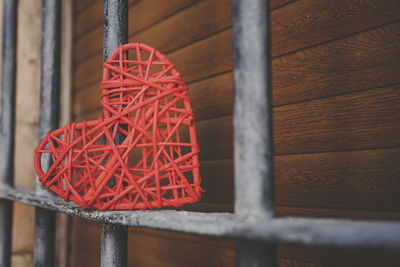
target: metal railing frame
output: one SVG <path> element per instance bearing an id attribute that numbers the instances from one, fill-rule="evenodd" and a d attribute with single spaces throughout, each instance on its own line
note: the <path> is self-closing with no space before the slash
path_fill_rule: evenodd
<path id="1" fill-rule="evenodd" d="M 52 266 L 54 255 L 54 223 L 53 219 L 55 212 L 59 212 L 101 222 L 103 223 L 101 256 L 102 266 L 125 266 L 127 261 L 127 226 L 144 227 L 195 234 L 234 238 L 237 239 L 237 266 L 276 266 L 276 245 L 281 243 L 348 248 L 366 248 L 398 251 L 400 247 L 400 222 L 335 219 L 321 219 L 290 217 L 275 217 L 274 212 L 272 116 L 271 93 L 271 71 L 269 11 L 269 0 L 233 0 L 234 85 L 235 177 L 235 213 L 211 213 L 165 210 L 137 211 L 108 211 L 104 212 L 85 209 L 64 201 L 49 194 L 44 194 L 39 187 L 36 192 L 18 189 L 13 186 L 13 159 L 15 112 L 15 67 L 17 0 L 4 0 L 3 34 L 2 91 L 0 150 L 0 243 L 0 267 L 10 266 L 11 248 L 11 230 L 12 202 L 18 202 L 36 207 L 36 234 L 34 258 L 35 266 Z M 58 110 L 60 23 L 59 19 L 60 7 L 57 0 L 43 0 L 43 39 L 42 54 L 46 53 L 46 57 L 42 57 L 42 75 L 40 125 L 40 135 L 58 126 Z M 127 0 L 105 0 L 104 59 L 119 45 L 127 42 Z"/>

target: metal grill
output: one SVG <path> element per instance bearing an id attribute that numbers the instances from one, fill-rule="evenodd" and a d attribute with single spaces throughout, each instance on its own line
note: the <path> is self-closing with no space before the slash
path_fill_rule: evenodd
<path id="1" fill-rule="evenodd" d="M 269 5 L 269 0 L 233 0 L 234 85 L 235 89 L 234 103 L 235 159 L 235 213 L 206 213 L 168 210 L 138 211 L 89 211 L 48 194 L 38 187 L 36 192 L 18 189 L 13 186 L 13 173 L 15 106 L 16 34 L 17 0 L 4 0 L 2 63 L 2 91 L 0 153 L 0 266 L 5 267 L 10 265 L 11 248 L 12 204 L 15 201 L 36 207 L 34 265 L 39 266 L 52 266 L 54 259 L 55 211 L 93 220 L 103 222 L 101 260 L 103 266 L 125 266 L 127 261 L 127 226 L 143 227 L 205 235 L 235 238 L 237 242 L 237 266 L 276 266 L 276 245 L 280 243 L 351 248 L 367 248 L 391 250 L 400 250 L 400 222 L 302 218 L 278 217 L 274 216 L 273 157 L 271 88 Z M 42 67 L 40 117 L 40 139 L 48 131 L 56 128 L 58 124 L 60 62 L 60 0 L 43 0 Z M 127 24 L 128 0 L 104 0 L 104 59 L 120 45 L 127 42 Z"/>

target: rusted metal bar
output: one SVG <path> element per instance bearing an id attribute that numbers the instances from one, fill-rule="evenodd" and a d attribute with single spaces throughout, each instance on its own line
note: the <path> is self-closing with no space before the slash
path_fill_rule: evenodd
<path id="1" fill-rule="evenodd" d="M 274 216 L 273 140 L 272 117 L 272 85 L 271 81 L 270 54 L 269 0 L 233 0 L 233 45 L 234 51 L 233 55 L 234 97 L 234 121 L 235 199 L 235 212 L 237 216 L 250 220 L 263 218 L 267 220 Z M 236 244 L 237 266 L 276 266 L 276 247 L 272 244 L 259 244 L 255 242 L 238 240 Z"/>
<path id="2" fill-rule="evenodd" d="M 89 210 L 78 206 L 72 203 L 67 203 L 58 197 L 44 196 L 39 196 L 33 192 L 13 188 L 1 187 L 0 192 L 0 198 L 16 201 L 21 203 L 68 214 L 108 224 L 117 224 L 125 226 L 142 227 L 196 234 L 243 239 L 255 241 L 263 241 L 269 243 L 283 243 L 316 246 L 325 246 L 341 248 L 370 249 L 400 251 L 400 222 L 351 220 L 339 219 L 328 219 L 279 217 L 266 220 L 261 218 L 249 220 L 242 219 L 231 213 L 210 213 L 167 210 L 127 211 L 105 211 Z"/>
<path id="3" fill-rule="evenodd" d="M 103 61 L 106 61 L 111 54 L 122 44 L 126 44 L 128 40 L 128 0 L 104 0 L 104 21 L 103 44 Z M 102 239 L 101 243 L 102 247 L 101 254 L 101 263 L 102 267 L 119 267 L 126 266 L 127 260 L 127 227 L 103 224 L 102 229 Z M 124 138 L 122 134 L 117 133 L 115 140 L 116 145 L 122 143 Z"/>
<path id="4" fill-rule="evenodd" d="M 3 34 L 2 57 L 2 78 L 1 85 L 2 87 L 1 102 L 0 137 L 0 189 L 6 186 L 13 186 L 14 143 L 15 125 L 15 96 L 16 74 L 16 47 L 17 13 L 18 1 L 14 0 L 4 0 L 3 5 Z M 0 199 L 0 267 L 10 267 L 11 249 L 12 217 L 13 207 L 12 201 L 4 199 Z"/>
<path id="5" fill-rule="evenodd" d="M 118 225 L 114 224 L 103 224 L 102 228 L 101 245 L 101 267 L 116 266 L 127 266 L 127 231 L 125 226 Z"/>
<path id="6" fill-rule="evenodd" d="M 60 51 L 61 37 L 60 33 L 61 25 L 61 2 L 57 0 L 43 0 L 42 5 L 42 32 L 41 65 L 41 83 L 40 104 L 39 127 L 39 140 L 43 139 L 48 131 L 52 131 L 58 127 L 59 117 L 59 94 L 60 72 Z M 34 266 L 49 267 L 54 265 L 55 229 L 55 218 L 56 214 L 52 211 L 40 207 L 36 207 L 35 212 L 35 236 L 34 259 Z M 51 194 L 47 190 L 42 188 L 41 184 L 37 181 L 36 193 L 39 195 L 47 195 Z M 43 170 L 48 170 L 52 162 L 50 157 L 42 160 L 42 166 Z"/>

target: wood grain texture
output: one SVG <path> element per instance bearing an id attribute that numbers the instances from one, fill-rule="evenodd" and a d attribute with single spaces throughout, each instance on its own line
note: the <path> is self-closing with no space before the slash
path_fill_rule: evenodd
<path id="1" fill-rule="evenodd" d="M 397 179 L 400 168 L 397 163 L 400 158 L 400 150 L 396 149 L 351 151 L 357 149 L 370 149 L 381 147 L 400 146 L 399 134 L 400 91 L 398 86 L 394 86 L 301 103 L 293 105 L 274 108 L 275 136 L 275 145 L 277 154 L 296 154 L 285 156 L 276 156 L 276 165 L 277 201 L 278 205 L 335 207 L 369 209 L 397 209 L 400 184 Z M 207 190 L 211 188 L 205 195 L 205 202 L 231 203 L 233 198 L 233 179 L 232 152 L 232 116 L 201 121 L 196 124 L 198 140 L 200 147 L 201 173 Z M 314 153 L 320 151 L 332 151 L 328 153 Z M 339 150 L 350 150 L 350 151 L 334 152 Z M 314 152 L 311 154 L 303 154 L 307 152 Z"/>
<path id="2" fill-rule="evenodd" d="M 87 114 L 98 111 L 101 116 L 101 108 L 100 104 L 101 98 L 101 89 L 100 84 L 94 84 L 90 85 L 86 88 L 75 93 L 74 98 L 72 105 L 72 111 L 75 118 L 82 116 L 82 114 Z M 88 120 L 87 118 L 84 119 Z"/>
<path id="3" fill-rule="evenodd" d="M 173 14 L 190 6 L 195 3 L 201 0 L 169 0 L 167 5 L 164 0 L 129 0 L 130 7 L 129 10 L 129 35 L 142 31 L 148 26 L 161 21 L 166 17 L 173 15 Z M 82 36 L 91 29 L 102 27 L 102 8 L 103 2 L 101 1 L 87 0 L 74 0 L 74 11 L 77 16 L 76 18 L 77 24 L 74 31 L 76 39 Z M 276 9 L 293 1 L 294 0 L 273 0 L 270 4 L 272 9 Z M 231 10 L 231 6 L 227 6 L 225 11 L 229 14 Z M 198 12 L 195 16 L 199 17 L 206 15 Z M 215 11 L 208 9 L 205 13 L 209 12 L 213 13 Z M 81 22 L 85 22 L 90 19 L 89 24 L 84 24 Z M 218 1 L 214 1 L 217 7 L 219 5 Z"/>
<path id="4" fill-rule="evenodd" d="M 278 259 L 278 266 L 281 267 L 318 267 L 327 266 L 325 265 L 317 264 L 309 262 L 292 260 L 293 259 L 279 258 Z"/>
<path id="5" fill-rule="evenodd" d="M 399 212 L 400 190 L 400 182 L 399 178 L 400 168 L 400 148 L 392 149 L 356 151 L 329 153 L 308 154 L 285 156 L 277 156 L 275 161 L 276 177 L 275 181 L 276 191 L 276 204 L 288 206 L 354 209 Z"/>
<path id="6" fill-rule="evenodd" d="M 275 194 L 277 207 L 277 213 L 281 216 L 288 216 L 325 217 L 363 219 L 400 219 L 400 215 L 398 206 L 400 191 L 398 176 L 400 169 L 398 165 L 400 157 L 400 148 L 394 149 L 372 150 L 326 153 L 284 156 L 275 156 Z M 215 205 L 214 210 L 222 203 L 233 204 L 234 194 L 233 160 L 220 160 L 216 161 L 200 161 L 200 172 L 202 179 L 202 185 L 205 191 L 200 202 Z M 204 210 L 205 206 L 198 209 Z M 229 206 L 224 207 L 230 210 Z"/>
<path id="7" fill-rule="evenodd" d="M 183 80 L 187 83 L 206 78 L 212 75 L 214 75 L 228 71 L 232 69 L 232 51 L 231 30 L 229 29 L 218 34 L 189 46 L 183 48 L 177 51 L 167 54 L 168 59 L 177 66 L 177 70 L 181 72 Z M 100 82 L 102 77 L 102 57 L 100 54 L 83 61 L 81 64 L 77 65 L 74 71 L 75 74 L 74 85 L 75 90 L 79 90 L 89 85 Z"/>
<path id="8" fill-rule="evenodd" d="M 330 40 L 342 37 L 346 35 L 358 32 L 390 22 L 400 19 L 400 2 L 396 0 L 362 0 L 353 1 L 341 0 L 337 1 L 325 0 L 300 0 L 292 3 L 271 13 L 272 55 L 277 56 L 294 51 Z"/>
<path id="9" fill-rule="evenodd" d="M 274 108 L 274 121 L 275 153 L 280 154 L 304 153 L 313 152 L 365 149 L 400 146 L 400 140 L 400 98 L 400 85 L 338 96 Z"/>
<path id="10" fill-rule="evenodd" d="M 272 12 L 272 56 L 277 56 L 340 37 L 393 21 L 400 18 L 399 12 L 396 12 L 400 4 L 397 0 L 385 1 L 370 0 L 366 1 L 327 1 L 306 0 L 298 1 Z M 154 46 L 165 52 L 187 45 L 228 27 L 231 25 L 231 12 L 230 1 L 217 1 L 206 0 L 198 2 L 189 2 L 181 8 L 179 1 L 170 5 L 154 5 L 165 11 L 164 15 L 168 15 L 172 12 L 181 11 L 163 20 L 144 30 L 135 35 L 136 30 L 132 30 L 130 41 L 141 41 Z M 102 27 L 100 26 L 85 35 L 77 41 L 77 48 L 74 52 L 75 56 L 75 62 L 79 63 L 83 59 L 93 56 L 101 57 L 101 51 Z M 147 15 L 142 20 L 140 10 L 147 8 L 154 3 L 147 1 L 141 1 L 130 8 L 132 15 L 139 21 L 138 26 L 130 28 L 141 29 L 140 25 L 152 25 L 153 21 Z M 91 13 L 95 13 L 100 7 L 92 8 Z M 162 12 L 157 9 L 150 9 L 154 12 Z M 327 6 L 322 10 L 320 6 Z M 80 24 L 79 17 L 76 24 Z M 95 15 L 85 14 L 90 17 Z M 130 25 L 137 25 L 132 22 Z"/>
<path id="11" fill-rule="evenodd" d="M 82 9 L 86 8 L 95 1 L 93 0 L 74 0 L 73 3 L 74 12 L 75 14 L 79 13 Z"/>
<path id="12" fill-rule="evenodd" d="M 272 54 L 277 56 L 340 37 L 393 21 L 400 18 L 398 11 L 400 4 L 397 0 L 385 1 L 374 0 L 362 1 L 331 1 L 327 0 L 321 1 L 314 0 L 286 1 L 272 1 L 271 6 L 276 8 L 291 2 L 291 4 L 271 12 L 272 30 Z M 167 5 L 148 1 L 141 1 L 130 8 L 130 42 L 139 41 L 161 48 L 164 53 L 182 46 L 191 43 L 215 32 L 231 26 L 231 1 L 225 0 L 220 1 L 204 0 L 202 1 L 188 1 L 184 3 L 180 1 L 173 1 Z M 99 25 L 92 30 L 83 35 L 78 40 L 75 52 L 75 63 L 92 55 L 101 53 L 102 24 L 97 18 L 92 22 Z M 154 12 L 152 16 L 142 14 L 147 12 Z M 99 12 L 100 8 L 98 3 L 96 10 L 91 12 Z M 78 28 L 87 27 L 94 27 L 89 25 L 85 25 Z M 168 17 L 163 20 L 163 16 Z"/>
<path id="13" fill-rule="evenodd" d="M 92 57 L 85 61 L 81 64 L 75 66 L 74 71 L 74 81 L 73 85 L 75 91 L 95 84 L 101 85 L 100 84 L 102 77 L 102 66 L 103 62 L 102 59 L 102 55 L 97 55 L 99 56 Z"/>
<path id="14" fill-rule="evenodd" d="M 70 244 L 71 248 L 70 252 L 71 258 L 70 262 L 71 266 L 78 267 L 100 266 L 101 236 L 101 229 L 100 224 L 95 222 L 91 221 L 84 220 L 78 217 L 72 217 L 71 224 L 71 233 Z"/>
<path id="15" fill-rule="evenodd" d="M 232 103 L 232 95 L 233 91 L 232 86 L 232 73 L 230 72 L 197 82 L 188 85 L 189 91 L 189 95 L 194 113 L 196 122 L 199 121 L 215 118 L 223 116 L 232 115 L 233 106 Z M 73 113 L 75 117 L 79 117 L 85 114 L 101 111 L 100 110 L 101 89 L 99 84 L 92 84 L 83 90 L 77 91 L 74 98 L 73 107 Z"/>
<path id="16" fill-rule="evenodd" d="M 131 43 L 138 40 L 132 40 L 132 35 L 155 23 L 156 23 L 173 14 L 182 10 L 200 0 L 188 0 L 190 1 L 178 0 L 168 1 L 168 4 L 161 0 L 144 0 L 140 1 L 136 1 L 135 5 L 130 6 L 128 15 L 129 23 L 128 29 Z M 103 31 L 102 18 L 103 16 L 101 7 L 102 1 L 98 1 L 96 9 L 88 13 L 92 16 L 97 14 L 95 19 L 88 25 L 83 26 L 83 30 L 75 31 L 75 38 L 77 39 L 76 48 L 74 51 L 74 60 L 76 64 L 92 56 L 101 55 L 102 51 L 102 39 Z M 86 20 L 83 16 L 81 20 Z M 78 15 L 78 18 L 84 15 Z"/>
<path id="17" fill-rule="evenodd" d="M 400 146 L 400 126 L 398 122 L 400 118 L 400 86 L 392 86 L 390 87 L 364 91 L 323 99 L 319 99 L 302 103 L 274 108 L 274 125 L 275 151 L 278 155 L 287 154 L 294 154 L 349 150 L 369 149 Z M 196 126 L 201 152 L 199 157 L 203 160 L 232 159 L 232 134 L 233 130 L 232 115 L 223 117 L 197 122 Z M 96 118 L 102 113 L 96 112 L 88 118 Z"/>
<path id="18" fill-rule="evenodd" d="M 270 10 L 272 11 L 279 8 L 289 4 L 298 0 L 271 0 L 270 3 Z"/>
<path id="19" fill-rule="evenodd" d="M 88 32 L 83 35 L 75 42 L 74 49 L 74 61 L 75 65 L 79 65 L 83 61 L 88 59 L 93 56 L 98 56 L 102 54 L 103 44 L 103 26 L 94 29 Z"/>
<path id="20" fill-rule="evenodd" d="M 154 235 L 143 234 L 135 232 L 129 232 L 128 247 L 129 252 L 128 257 L 128 266 L 172 266 L 170 267 L 180 266 L 233 266 L 235 262 L 235 258 L 234 249 L 217 246 L 213 243 L 212 245 L 201 242 L 196 242 L 196 238 L 194 238 L 190 241 L 177 238 L 168 238 L 164 236 L 161 237 Z"/>
<path id="21" fill-rule="evenodd" d="M 75 12 L 76 16 L 74 20 L 75 20 L 74 27 L 74 38 L 77 40 L 89 32 L 97 28 L 102 28 L 103 20 L 103 9 L 104 1 L 96 0 L 89 3 L 90 4 L 80 3 L 78 5 L 79 11 Z M 127 5 L 134 5 L 132 4 L 143 2 L 136 0 L 129 0 Z M 88 0 L 83 0 L 82 2 L 88 2 Z M 75 1 L 75 3 L 80 1 Z M 173 0 L 169 2 L 174 2 Z"/>
<path id="22" fill-rule="evenodd" d="M 216 161 L 204 161 L 200 162 L 200 176 L 202 179 L 202 187 L 206 190 L 202 195 L 201 202 L 214 203 L 218 205 L 220 203 L 229 203 L 233 205 L 234 201 L 234 185 L 233 164 L 233 160 L 220 160 Z"/>
<path id="23" fill-rule="evenodd" d="M 228 71 L 232 69 L 232 34 L 230 29 L 218 34 L 189 46 L 183 48 L 175 52 L 168 54 L 168 59 L 176 65 L 177 69 L 181 71 L 183 79 L 188 83 L 193 81 L 202 79 L 221 73 Z"/>
<path id="24" fill-rule="evenodd" d="M 129 228 L 128 233 L 128 266 L 214 266 L 233 266 L 235 258 L 233 242 L 229 240 L 176 233 L 170 233 L 157 230 L 133 228 Z M 74 238 L 72 241 L 72 253 L 75 257 L 71 263 L 73 267 L 88 266 L 99 266 L 100 262 L 100 224 L 89 221 L 85 221 L 78 218 L 74 218 L 73 226 Z"/>
<path id="25" fill-rule="evenodd" d="M 188 234 L 186 233 L 182 233 L 163 231 L 155 229 L 145 228 L 141 228 L 129 227 L 128 229 L 129 233 L 137 235 L 150 235 L 155 236 L 160 238 L 175 239 L 182 241 L 197 243 L 204 245 L 210 245 L 218 247 L 230 249 L 234 249 L 234 241 L 230 239 L 225 239 L 214 237 L 205 236 Z"/>
<path id="26" fill-rule="evenodd" d="M 91 7 L 86 8 L 75 17 L 74 26 L 74 34 L 75 40 L 79 38 L 84 34 L 95 28 L 98 24 L 99 25 L 103 23 L 103 1 L 100 1 L 96 0 L 98 1 L 93 1 L 93 3 L 89 6 Z"/>
<path id="27" fill-rule="evenodd" d="M 200 160 L 206 160 L 210 161 L 214 160 L 231 159 L 233 154 L 232 148 L 233 146 L 233 132 L 232 130 L 233 126 L 232 116 L 226 116 L 228 117 L 223 117 L 200 122 L 196 124 L 196 128 L 198 143 L 200 148 L 201 148 L 199 156 Z"/>
<path id="28" fill-rule="evenodd" d="M 213 0 L 203 0 L 178 13 L 171 17 L 166 18 L 161 22 L 151 27 L 132 36 L 131 41 L 137 41 L 142 42 L 154 47 L 159 48 L 162 52 L 167 53 L 178 48 L 200 40 L 214 33 L 218 32 L 231 26 L 231 0 L 225 0 L 215 1 Z"/>
<path id="29" fill-rule="evenodd" d="M 170 16 L 190 6 L 195 3 L 199 2 L 199 0 L 168 0 L 168 2 L 161 0 L 141 0 L 136 3 L 133 7 L 129 9 L 129 13 L 128 17 L 129 21 L 129 36 L 140 31 L 153 24 L 157 23 Z"/>
<path id="30" fill-rule="evenodd" d="M 383 86 L 400 82 L 400 66 L 397 61 L 400 56 L 400 21 L 392 24 L 312 48 L 293 54 L 273 60 L 273 75 L 274 105 L 281 105 L 301 101 L 331 96 L 348 92 Z"/>
<path id="31" fill-rule="evenodd" d="M 372 251 L 348 250 L 342 249 L 316 248 L 282 245 L 278 247 L 278 257 L 288 258 L 300 261 L 311 262 L 319 266 L 332 266 L 355 267 L 374 266 L 397 267 L 400 260 L 400 256 L 393 253 L 388 253 Z M 287 265 L 290 266 L 314 266 L 312 265 L 304 265 Z"/>
<path id="32" fill-rule="evenodd" d="M 400 23 L 394 23 L 380 28 L 326 44 L 273 60 L 272 65 L 273 72 L 274 104 L 279 105 L 336 95 L 400 82 L 399 74 L 400 68 L 396 60 L 400 55 Z M 184 81 L 188 83 L 232 70 L 231 45 L 231 30 L 229 29 L 218 34 L 174 52 L 168 55 L 169 58 L 183 74 Z M 74 87 L 78 90 L 101 80 L 101 57 L 94 57 L 77 66 L 75 70 L 75 76 Z"/>
<path id="33" fill-rule="evenodd" d="M 292 105 L 274 108 L 274 125 L 275 151 L 277 155 L 297 154 L 349 150 L 371 149 L 400 146 L 400 96 L 399 85 L 390 87 L 364 91 L 323 99 L 319 99 Z M 206 160 L 232 159 L 233 129 L 232 116 L 226 116 L 196 123 L 197 134 L 200 147 L 200 160 Z"/>
<path id="34" fill-rule="evenodd" d="M 276 205 L 276 212 L 277 216 L 311 217 L 312 218 L 332 218 L 347 219 L 370 220 L 379 220 L 400 221 L 400 213 L 395 211 L 395 212 L 375 210 L 349 209 L 344 209 L 340 207 L 335 208 L 303 207 L 288 206 L 284 206 Z"/>

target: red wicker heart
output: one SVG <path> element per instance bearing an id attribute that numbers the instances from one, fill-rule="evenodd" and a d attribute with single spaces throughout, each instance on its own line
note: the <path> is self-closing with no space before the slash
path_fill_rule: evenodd
<path id="1" fill-rule="evenodd" d="M 199 201 L 201 194 L 198 153 L 199 153 L 192 110 L 188 94 L 188 88 L 181 79 L 181 75 L 163 54 L 146 45 L 137 42 L 120 46 L 104 64 L 101 104 L 103 108 L 104 117 L 97 120 L 68 124 L 64 127 L 48 133 L 37 147 L 35 157 L 35 169 L 42 184 L 67 201 L 72 201 L 82 206 L 102 210 L 123 210 L 160 208 L 164 206 L 178 206 Z M 41 160 L 47 156 L 52 158 L 52 164 L 45 174 L 42 169 Z"/>

